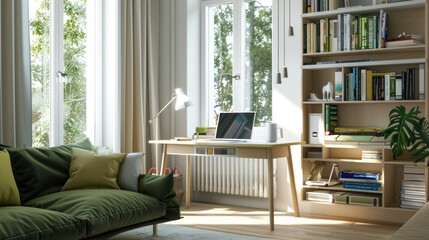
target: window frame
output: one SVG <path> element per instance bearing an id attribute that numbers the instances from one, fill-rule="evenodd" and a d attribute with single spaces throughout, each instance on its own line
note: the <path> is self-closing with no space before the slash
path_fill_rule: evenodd
<path id="1" fill-rule="evenodd" d="M 239 79 L 233 79 L 233 111 L 244 111 L 249 109 L 246 106 L 246 83 L 244 79 L 245 61 L 245 40 L 245 19 L 244 0 L 203 0 L 201 6 L 201 57 L 202 61 L 201 68 L 201 78 L 203 79 L 200 92 L 202 93 L 201 102 L 201 110 L 202 114 L 200 119 L 203 124 L 214 125 L 214 120 L 215 116 L 214 111 L 210 109 L 214 101 L 210 95 L 209 89 L 214 89 L 214 80 L 209 78 L 213 73 L 210 73 L 209 58 L 210 55 L 206 53 L 210 48 L 207 41 L 209 37 L 208 31 L 209 27 L 209 22 L 208 7 L 225 4 L 233 4 L 233 57 L 238 56 L 238 60 L 233 59 L 233 66 L 232 75 L 239 76 Z M 272 70 L 272 80 L 273 82 L 275 69 L 279 60 L 275 56 L 274 51 L 278 49 L 278 43 L 277 39 L 278 33 L 277 20 L 278 16 L 277 12 L 278 4 L 278 0 L 272 0 L 273 8 L 272 22 L 273 26 L 272 31 Z"/>

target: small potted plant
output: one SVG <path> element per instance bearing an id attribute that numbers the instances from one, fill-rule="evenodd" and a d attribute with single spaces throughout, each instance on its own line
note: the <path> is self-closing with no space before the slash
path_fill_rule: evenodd
<path id="1" fill-rule="evenodd" d="M 391 137 L 390 147 L 392 148 L 393 158 L 395 159 L 405 153 L 410 152 L 412 157 L 415 159 L 415 163 L 423 161 L 429 156 L 429 122 L 427 118 L 419 116 L 420 112 L 418 107 L 414 107 L 407 113 L 405 106 L 400 105 L 391 110 L 389 114 L 389 125 L 385 132 L 385 139 Z"/>

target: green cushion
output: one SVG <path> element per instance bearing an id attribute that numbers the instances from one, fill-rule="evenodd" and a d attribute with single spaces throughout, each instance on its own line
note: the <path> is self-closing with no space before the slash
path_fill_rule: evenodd
<path id="1" fill-rule="evenodd" d="M 74 240 L 82 238 L 85 236 L 85 227 L 84 222 L 66 214 L 42 209 L 20 206 L 12 206 L 8 207 L 0 207 L 0 239 L 18 240 L 27 239 L 57 240 L 58 239 L 65 240 L 69 239 Z"/>
<path id="2" fill-rule="evenodd" d="M 69 144 L 56 147 L 44 148 L 7 148 L 10 155 L 14 176 L 20 193 L 21 201 L 23 203 L 35 197 L 59 191 L 69 177 L 69 170 L 71 155 L 71 148 L 76 147 L 91 150 L 92 146 L 88 139 L 74 144 Z"/>
<path id="3" fill-rule="evenodd" d="M 142 174 L 139 179 L 139 192 L 144 193 L 142 194 L 147 194 L 156 198 L 163 202 L 167 204 L 167 209 L 166 218 L 171 219 L 176 219 L 180 218 L 180 207 L 175 198 L 176 194 L 173 188 L 174 179 L 173 178 L 173 173 L 164 176 L 154 175 L 150 175 Z"/>
<path id="4" fill-rule="evenodd" d="M 20 198 L 19 193 L 14 177 L 12 170 L 9 154 L 6 149 L 0 152 L 0 206 L 11 206 L 16 205 L 14 206 L 20 205 Z"/>
<path id="5" fill-rule="evenodd" d="M 117 182 L 117 178 L 120 166 L 122 161 L 126 155 L 125 153 L 112 153 L 99 155 L 95 152 L 77 148 L 72 148 L 72 157 L 70 167 L 70 177 L 61 190 L 63 191 L 67 190 L 85 188 L 110 188 L 119 189 Z"/>
<path id="6" fill-rule="evenodd" d="M 87 237 L 92 236 L 123 227 L 148 221 L 165 216 L 166 212 L 166 208 L 165 204 L 150 196 L 135 192 L 123 190 L 111 189 L 78 189 L 67 191 L 58 192 L 33 199 L 25 204 L 29 206 L 58 211 L 69 214 L 85 221 L 86 225 Z"/>

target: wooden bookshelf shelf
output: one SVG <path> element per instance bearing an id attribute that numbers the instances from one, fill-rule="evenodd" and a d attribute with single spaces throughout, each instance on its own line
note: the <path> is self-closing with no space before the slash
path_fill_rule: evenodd
<path id="1" fill-rule="evenodd" d="M 429 39 L 429 0 L 415 0 L 387 3 L 381 0 L 374 1 L 356 0 L 351 3 L 359 6 L 345 7 L 327 11 L 305 13 L 301 15 L 303 24 L 302 85 L 303 132 L 302 140 L 310 144 L 302 144 L 302 172 L 304 180 L 313 175 L 312 171 L 317 164 L 327 166 L 336 163 L 340 171 L 344 170 L 381 173 L 381 190 L 377 191 L 343 188 L 341 184 L 328 187 L 316 186 L 308 186 L 303 182 L 301 192 L 303 212 L 341 217 L 345 217 L 344 211 L 352 218 L 356 218 L 400 224 L 406 222 L 416 210 L 404 208 L 406 204 L 401 198 L 408 195 L 401 191 L 405 185 L 406 173 L 414 164 L 413 160 L 408 156 L 395 160 L 388 143 L 354 142 L 340 142 L 325 141 L 323 137 L 316 141 L 315 136 L 324 135 L 328 131 L 332 132 L 330 120 L 339 127 L 353 127 L 386 129 L 389 122 L 389 112 L 398 105 L 405 106 L 407 110 L 417 106 L 424 117 L 429 117 L 429 83 L 428 79 Z M 306 193 L 319 190 L 357 194 L 372 194 L 380 199 L 380 207 L 362 206 L 345 204 L 323 203 L 306 200 Z M 373 43 L 369 44 L 369 26 L 359 24 L 366 24 L 365 20 L 370 21 L 378 26 L 377 31 L 381 29 L 378 21 L 386 12 L 388 16 L 387 40 L 392 39 L 403 33 L 421 36 L 423 44 L 386 48 L 380 40 L 381 32 L 371 33 Z M 344 41 L 351 41 L 349 46 L 344 42 L 334 41 L 330 31 L 346 15 L 350 15 L 350 22 L 344 20 L 343 27 L 349 26 L 353 32 L 343 30 Z M 335 86 L 341 86 L 337 92 L 335 101 L 309 101 L 310 94 L 314 92 L 319 99 L 323 98 L 322 89 L 332 83 L 335 92 Z M 428 186 L 429 170 L 424 169 L 424 187 L 419 188 L 428 202 L 429 191 Z M 395 90 L 407 87 L 415 90 L 400 94 Z M 385 87 L 395 93 L 385 100 Z M 376 152 L 376 157 L 370 155 L 362 160 L 363 153 Z M 319 125 L 315 127 L 314 116 L 321 116 Z M 418 163 L 416 168 L 425 168 L 426 163 Z M 335 112 L 333 120 L 329 116 L 333 108 Z M 362 84 L 362 76 L 366 76 L 365 84 Z M 401 81 L 409 85 L 396 85 Z M 377 95 L 367 93 L 377 91 Z M 302 2 L 305 7 L 309 2 Z M 353 28 L 357 23 L 360 28 Z M 365 46 L 361 41 L 368 41 Z M 349 50 L 343 51 L 338 46 Z M 381 77 L 384 82 L 378 82 Z M 414 75 L 410 79 L 408 74 Z"/>

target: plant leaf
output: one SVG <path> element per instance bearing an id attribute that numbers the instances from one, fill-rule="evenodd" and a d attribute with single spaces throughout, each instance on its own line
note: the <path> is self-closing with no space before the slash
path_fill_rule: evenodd
<path id="1" fill-rule="evenodd" d="M 414 157 L 416 163 L 422 161 L 424 161 L 426 157 L 429 157 L 429 123 L 426 118 L 421 118 L 419 122 L 418 123 L 414 125 L 414 127 L 416 134 L 416 141 L 412 148 L 411 149 L 413 152 L 412 157 Z"/>
<path id="2" fill-rule="evenodd" d="M 391 137 L 390 147 L 392 148 L 393 158 L 395 159 L 399 156 L 408 151 L 408 148 L 413 145 L 416 141 L 416 134 L 414 130 L 414 126 L 418 125 L 420 121 L 420 117 L 418 117 L 419 111 L 418 107 L 414 107 L 407 113 L 404 106 L 396 106 L 389 114 L 389 125 L 385 132 L 385 139 L 387 139 L 390 135 Z"/>

